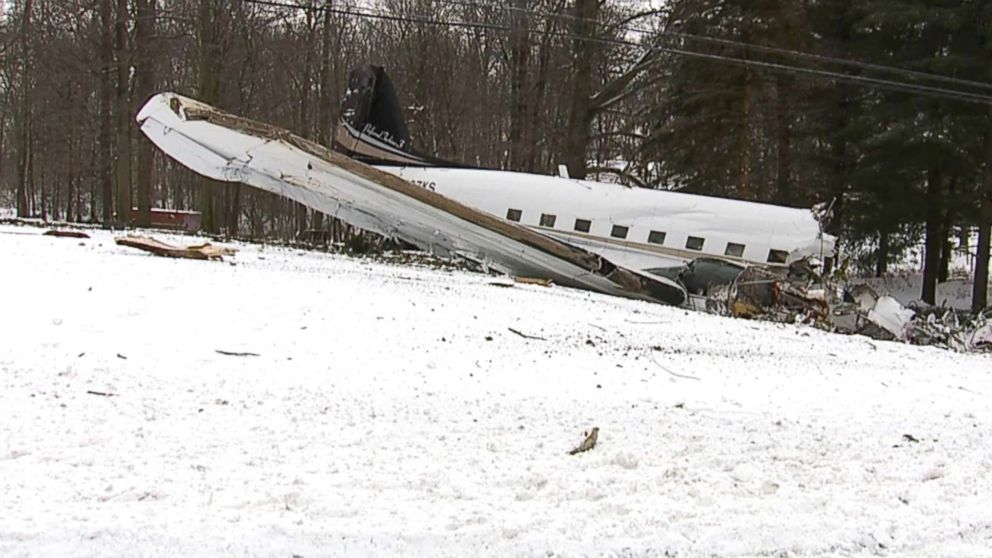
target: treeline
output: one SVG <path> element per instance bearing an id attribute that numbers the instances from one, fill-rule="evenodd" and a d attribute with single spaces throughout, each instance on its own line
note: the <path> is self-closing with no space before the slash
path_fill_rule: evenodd
<path id="1" fill-rule="evenodd" d="M 166 160 L 138 133 L 132 116 L 155 91 L 173 90 L 328 144 L 350 67 L 369 62 L 385 66 L 399 89 L 414 138 L 425 151 L 479 165 L 546 173 L 565 163 L 572 176 L 594 176 L 633 184 L 804 206 L 830 202 L 830 228 L 861 254 L 860 264 L 880 274 L 895 260 L 922 243 L 927 263 L 924 299 L 933 300 L 936 281 L 948 274 L 953 254 L 978 231 L 986 253 L 992 216 L 992 104 L 981 99 L 991 95 L 992 47 L 992 1 L 828 0 L 671 0 L 658 9 L 623 0 L 383 0 L 359 3 L 336 0 L 17 0 L 5 4 L 0 40 L 0 202 L 17 207 L 19 215 L 115 224 L 146 223 L 150 207 L 200 210 L 207 231 L 254 237 L 291 237 L 301 230 L 334 226 L 331 220 L 281 199 L 243 187 L 205 181 Z M 951 76 L 955 81 L 938 81 L 915 72 Z M 893 73 L 873 65 L 912 70 Z"/>
<path id="2" fill-rule="evenodd" d="M 127 224 L 132 206 L 145 219 L 148 206 L 201 210 L 206 230 L 259 237 L 288 236 L 324 220 L 282 199 L 236 186 L 206 183 L 164 158 L 140 135 L 132 116 L 153 93 L 171 89 L 239 114 L 282 126 L 308 138 L 328 144 L 350 68 L 366 62 L 385 66 L 399 89 L 413 134 L 424 150 L 473 164 L 527 170 L 554 169 L 572 149 L 575 174 L 581 175 L 596 135 L 564 133 L 567 128 L 590 130 L 592 121 L 611 105 L 592 98 L 615 77 L 610 73 L 640 56 L 636 47 L 604 48 L 604 43 L 577 43 L 587 59 L 578 73 L 572 70 L 575 21 L 567 17 L 573 7 L 563 0 L 515 1 L 520 9 L 544 11 L 556 17 L 543 17 L 486 3 L 389 0 L 361 9 L 322 0 L 15 0 L 3 18 L 0 77 L 3 81 L 0 147 L 3 190 L 20 215 L 118 224 Z M 623 34 L 622 20 L 638 14 L 582 0 L 595 11 L 588 14 L 613 26 L 581 31 L 618 37 Z M 577 89 L 589 98 L 572 102 Z M 390 19 L 373 19 L 369 14 L 390 14 Z M 619 120 L 620 115 L 609 115 L 602 122 Z M 625 87 L 633 76 L 621 76 Z"/>
<path id="3" fill-rule="evenodd" d="M 670 56 L 667 73 L 647 122 L 653 127 L 644 145 L 644 156 L 661 162 L 667 182 L 683 185 L 690 190 L 804 205 L 833 200 L 831 230 L 843 236 L 848 246 L 861 246 L 861 270 L 884 274 L 888 265 L 922 242 L 925 265 L 923 300 L 934 302 L 937 281 L 947 279 L 956 248 L 961 255 L 985 253 L 976 275 L 987 275 L 988 231 L 992 216 L 992 22 L 992 1 L 816 0 L 801 2 L 678 0 L 672 3 L 668 23 L 669 44 L 714 56 L 748 60 L 752 65 L 682 55 Z M 817 53 L 820 57 L 804 57 L 784 50 Z M 980 228 L 980 246 L 968 242 Z M 952 78 L 940 81 L 920 74 L 936 74 Z M 734 41 L 702 41 L 699 35 Z"/>

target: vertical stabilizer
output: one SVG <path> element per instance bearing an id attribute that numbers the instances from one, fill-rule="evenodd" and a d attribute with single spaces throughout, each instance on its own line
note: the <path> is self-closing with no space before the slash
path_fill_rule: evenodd
<path id="1" fill-rule="evenodd" d="M 363 65 L 352 70 L 349 76 L 348 88 L 341 102 L 339 121 L 335 132 L 333 148 L 348 156 L 369 164 L 388 165 L 465 167 L 459 164 L 446 161 L 424 154 L 413 147 L 396 91 L 389 77 L 381 66 Z"/>

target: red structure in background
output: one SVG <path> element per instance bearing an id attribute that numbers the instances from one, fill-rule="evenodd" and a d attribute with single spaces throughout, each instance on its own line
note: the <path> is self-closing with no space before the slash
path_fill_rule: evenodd
<path id="1" fill-rule="evenodd" d="M 200 212 L 196 211 L 175 210 L 156 208 L 150 209 L 150 217 L 151 227 L 189 232 L 198 232 L 201 228 L 202 219 Z M 135 227 L 137 218 L 137 208 L 132 208 L 131 225 Z"/>

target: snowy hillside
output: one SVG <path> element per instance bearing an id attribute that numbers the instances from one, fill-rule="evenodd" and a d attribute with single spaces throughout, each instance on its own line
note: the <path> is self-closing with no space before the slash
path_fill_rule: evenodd
<path id="1" fill-rule="evenodd" d="M 624 556 L 990 556 L 992 538 L 992 358 L 834 335 L 812 329 L 729 319 L 554 287 L 491 285 L 500 280 L 482 275 L 393 266 L 338 256 L 242 245 L 232 263 L 164 259 L 115 245 L 107 232 L 88 240 L 43 237 L 40 229 L 0 225 L 3 300 L 0 310 L 0 556 L 570 556 L 614 553 Z M 585 454 L 566 455 L 592 426 L 600 427 L 598 446 Z"/>

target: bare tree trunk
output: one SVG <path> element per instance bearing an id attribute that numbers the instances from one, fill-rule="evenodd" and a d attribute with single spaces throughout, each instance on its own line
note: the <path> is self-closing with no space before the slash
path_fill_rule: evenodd
<path id="1" fill-rule="evenodd" d="M 953 248 L 951 240 L 951 234 L 954 222 L 954 217 L 952 203 L 956 196 L 958 178 L 958 174 L 955 172 L 948 183 L 946 201 L 941 216 L 941 221 L 939 234 L 941 243 L 940 248 L 940 257 L 937 280 L 938 283 L 946 282 L 949 278 L 950 267 L 950 263 L 953 253 Z"/>
<path id="2" fill-rule="evenodd" d="M 319 89 L 317 113 L 317 141 L 321 144 L 330 148 L 333 142 L 332 136 L 335 124 L 332 120 L 334 116 L 333 104 L 334 100 L 334 70 L 331 63 L 332 57 L 332 33 L 331 14 L 330 10 L 323 10 L 320 28 L 320 57 L 318 81 Z M 322 213 L 315 211 L 313 227 L 319 229 L 324 227 L 324 217 Z"/>
<path id="3" fill-rule="evenodd" d="M 321 40 L 319 74 L 319 91 L 318 104 L 317 141 L 327 147 L 332 147 L 332 134 L 334 129 L 333 114 L 334 92 L 333 81 L 334 76 L 331 64 L 332 56 L 332 35 L 331 14 L 330 10 L 324 10 L 322 14 L 321 27 Z"/>
<path id="4" fill-rule="evenodd" d="M 593 70 L 593 58 L 595 54 L 595 42 L 584 38 L 592 38 L 596 36 L 597 30 L 596 22 L 599 14 L 599 0 L 574 0 L 574 19 L 573 62 L 571 103 L 565 141 L 565 162 L 572 178 L 584 178 L 587 173 L 587 153 L 590 140 L 590 123 L 592 119 L 592 102 L 591 98 Z"/>
<path id="5" fill-rule="evenodd" d="M 113 222 L 113 171 L 112 150 L 113 124 L 111 110 L 113 94 L 113 86 L 111 72 L 114 65 L 113 30 L 113 17 L 110 0 L 99 0 L 100 37 L 99 42 L 99 156 L 98 169 L 102 208 L 102 221 L 106 227 Z"/>
<path id="6" fill-rule="evenodd" d="M 315 47 L 317 20 L 312 10 L 306 10 L 304 15 L 305 35 L 305 40 L 303 56 L 303 66 L 300 78 L 300 91 L 297 120 L 298 124 L 297 132 L 302 138 L 313 139 L 315 128 L 312 121 L 311 112 L 311 99 L 314 80 L 314 64 L 313 55 L 315 51 L 319 52 Z M 298 234 L 308 229 L 308 218 L 310 211 L 304 204 L 294 203 L 296 218 L 296 233 Z"/>
<path id="7" fill-rule="evenodd" d="M 887 267 L 889 255 L 889 246 L 890 234 L 888 230 L 879 230 L 879 243 L 876 255 L 876 262 L 875 277 L 883 277 L 887 272 Z"/>
<path id="8" fill-rule="evenodd" d="M 992 106 L 989 106 L 986 119 L 983 179 L 980 197 L 979 230 L 972 298 L 972 311 L 976 313 L 984 310 L 988 305 L 988 290 L 990 255 L 992 240 Z M 986 23 L 984 29 L 986 53 L 992 55 L 992 22 L 986 17 Z M 988 75 L 992 78 L 992 67 L 988 67 Z M 985 10 L 987 14 L 991 10 Z"/>
<path id="9" fill-rule="evenodd" d="M 117 124 L 116 159 L 116 181 L 117 209 L 116 220 L 117 226 L 123 228 L 129 226 L 132 205 L 131 180 L 131 107 L 129 95 L 130 69 L 130 57 L 128 51 L 128 27 L 129 11 L 128 0 L 117 0 L 116 18 L 114 28 L 115 53 L 117 72 L 116 105 Z"/>
<path id="10" fill-rule="evenodd" d="M 219 95 L 219 51 L 217 32 L 219 13 L 219 0 L 199 0 L 198 9 L 198 56 L 199 60 L 198 93 L 201 100 L 209 104 L 217 104 Z M 224 184 L 206 177 L 200 177 L 197 195 L 203 230 L 212 233 L 219 233 L 221 226 L 221 202 L 219 194 Z"/>
<path id="11" fill-rule="evenodd" d="M 529 68 L 530 48 L 529 20 L 526 15 L 528 0 L 512 0 L 510 46 L 510 117 L 508 138 L 509 142 L 509 167 L 513 170 L 523 170 L 529 158 L 526 147 L 524 133 L 528 112 L 528 92 L 526 86 Z"/>
<path id="12" fill-rule="evenodd" d="M 135 99 L 142 104 L 154 93 L 155 79 L 155 61 L 152 49 L 157 21 L 157 0 L 136 0 L 135 41 Z M 136 170 L 137 192 L 137 224 L 143 228 L 151 225 L 150 215 L 152 192 L 153 153 L 154 147 L 144 134 L 140 134 L 142 137 L 136 146 L 137 152 Z"/>
<path id="13" fill-rule="evenodd" d="M 17 213 L 19 217 L 28 217 L 30 213 L 28 191 L 30 164 L 29 166 L 31 143 L 31 103 L 33 95 L 31 91 L 32 77 L 31 51 L 30 46 L 31 23 L 33 4 L 32 0 L 25 0 L 21 17 L 21 23 L 19 35 L 20 57 L 20 64 L 21 68 L 18 91 L 15 131 L 17 183 Z"/>
<path id="14" fill-rule="evenodd" d="M 936 289 L 940 260 L 940 255 L 942 239 L 940 234 L 943 199 L 941 188 L 942 177 L 939 169 L 932 165 L 927 174 L 927 195 L 924 271 L 921 299 L 928 304 L 935 304 L 936 298 Z"/>
<path id="15" fill-rule="evenodd" d="M 992 108 L 990 108 L 985 139 L 985 149 L 983 179 L 980 207 L 979 232 L 972 298 L 972 311 L 976 313 L 985 309 L 988 305 L 988 293 L 990 246 L 992 239 Z"/>
<path id="16" fill-rule="evenodd" d="M 538 150 L 537 145 L 537 134 L 540 118 L 540 109 L 543 104 L 547 89 L 549 69 L 549 61 L 551 53 L 551 41 L 553 37 L 552 31 L 556 23 L 554 19 L 547 18 L 541 43 L 538 67 L 536 78 L 533 88 L 533 98 L 530 104 L 525 137 L 525 148 L 528 156 L 523 169 L 529 172 L 534 172 L 537 165 Z"/>

